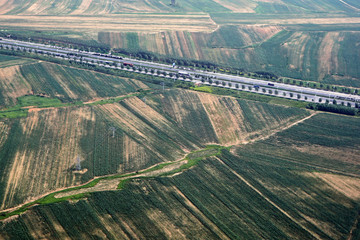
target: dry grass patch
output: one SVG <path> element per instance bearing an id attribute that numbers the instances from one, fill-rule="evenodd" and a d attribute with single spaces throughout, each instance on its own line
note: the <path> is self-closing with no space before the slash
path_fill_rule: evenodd
<path id="1" fill-rule="evenodd" d="M 242 111 L 239 105 L 237 104 L 235 99 L 227 99 L 229 104 L 231 104 L 231 109 L 224 106 L 223 98 L 218 97 L 213 95 L 199 93 L 199 97 L 202 104 L 208 115 L 214 129 L 218 138 L 220 143 L 223 144 L 232 145 L 242 143 L 246 137 L 244 133 L 245 132 L 244 125 L 244 119 Z"/>
<path id="2" fill-rule="evenodd" d="M 327 185 L 327 187 L 331 189 L 339 192 L 352 199 L 356 201 L 360 201 L 360 180 L 359 178 L 351 177 L 340 175 L 328 173 L 314 172 L 310 173 L 306 173 L 305 176 L 311 177 L 320 180 Z"/>

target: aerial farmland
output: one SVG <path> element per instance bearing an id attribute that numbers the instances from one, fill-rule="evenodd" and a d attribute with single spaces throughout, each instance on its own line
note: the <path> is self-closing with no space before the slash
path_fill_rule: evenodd
<path id="1" fill-rule="evenodd" d="M 360 3 L 355 0 L 200 0 L 137 0 L 131 1 L 115 0 L 32 0 L 0 1 L 0 239 L 273 239 L 360 239 Z"/>

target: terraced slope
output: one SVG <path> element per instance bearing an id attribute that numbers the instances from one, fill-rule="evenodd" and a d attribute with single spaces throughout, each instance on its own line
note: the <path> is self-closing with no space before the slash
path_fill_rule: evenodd
<path id="1" fill-rule="evenodd" d="M 341 169 L 331 159 L 335 156 L 323 155 L 324 161 L 304 165 L 304 155 L 318 156 L 311 150 L 305 154 L 295 154 L 293 149 L 309 144 L 325 147 L 344 141 L 343 145 L 355 150 L 359 141 L 357 134 L 359 123 L 358 119 L 326 114 L 319 114 L 265 140 L 246 145 L 241 145 L 231 152 L 224 150 L 220 157 L 212 157 L 202 161 L 193 168 L 178 175 L 168 178 L 144 179 L 133 179 L 122 191 L 100 192 L 91 194 L 88 198 L 74 202 L 66 202 L 36 207 L 17 218 L 1 224 L 0 231 L 3 239 L 10 239 L 20 233 L 25 238 L 49 238 L 53 239 L 89 237 L 136 239 L 152 238 L 161 239 L 170 239 L 175 237 L 181 239 L 233 239 L 239 237 L 246 239 L 357 239 L 360 233 L 358 222 L 360 196 L 359 169 L 342 168 L 340 173 L 334 172 Z M 338 160 L 349 166 L 349 162 L 343 158 Z M 314 132 L 313 138 L 307 137 Z M 321 134 L 325 130 L 329 135 Z M 287 141 L 292 144 L 283 145 Z M 358 175 L 352 177 L 346 174 Z"/>

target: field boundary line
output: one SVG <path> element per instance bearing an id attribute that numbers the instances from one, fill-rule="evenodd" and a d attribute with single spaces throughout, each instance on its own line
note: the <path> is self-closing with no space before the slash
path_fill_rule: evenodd
<path id="1" fill-rule="evenodd" d="M 209 14 L 209 17 L 210 21 L 217 27 L 215 29 L 210 32 L 213 33 L 217 31 L 220 27 L 221 25 L 217 23 L 216 24 L 216 20 L 215 22 L 211 16 L 211 14 Z"/>
<path id="2" fill-rule="evenodd" d="M 360 9 L 356 7 L 351 5 L 351 4 L 348 3 L 343 0 L 339 0 L 340 2 L 355 10 L 358 11 L 360 11 Z"/>
<path id="3" fill-rule="evenodd" d="M 308 116 L 292 123 L 279 129 L 276 129 L 269 134 L 265 136 L 257 137 L 259 138 L 252 139 L 241 144 L 239 145 L 244 145 L 248 144 L 262 140 L 265 140 L 275 135 L 276 134 L 286 130 L 309 119 L 318 114 L 318 112 L 313 112 Z"/>
<path id="4" fill-rule="evenodd" d="M 255 187 L 243 177 L 234 170 L 224 162 L 220 159 L 217 156 L 216 158 L 217 160 L 228 169 L 232 173 L 242 181 L 259 195 L 263 198 L 270 204 L 277 209 L 288 218 L 295 223 L 312 235 L 313 237 L 317 239 L 321 239 L 321 237 L 315 233 L 310 230 L 300 222 L 293 217 L 279 206 L 262 193 L 262 192 Z"/>
<path id="5" fill-rule="evenodd" d="M 184 204 L 198 214 L 202 219 L 204 221 L 209 225 L 208 228 L 222 239 L 230 239 L 222 230 L 207 217 L 205 215 L 197 206 L 193 203 L 174 185 L 172 188 L 176 193 L 177 194 L 184 200 Z M 201 221 L 198 217 L 193 214 L 193 216 L 199 220 L 201 223 Z"/>

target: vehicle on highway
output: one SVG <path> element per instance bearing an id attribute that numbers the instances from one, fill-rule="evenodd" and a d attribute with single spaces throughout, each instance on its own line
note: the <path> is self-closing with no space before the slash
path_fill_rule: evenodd
<path id="1" fill-rule="evenodd" d="M 276 86 L 272 83 L 268 83 L 268 86 Z"/>
<path id="2" fill-rule="evenodd" d="M 190 75 L 187 71 L 179 70 L 178 73 L 181 77 L 190 77 Z"/>
<path id="3" fill-rule="evenodd" d="M 135 66 L 131 63 L 124 62 L 123 64 L 124 66 L 128 66 L 132 67 Z"/>

